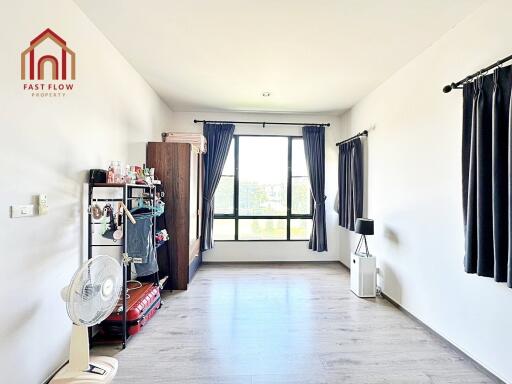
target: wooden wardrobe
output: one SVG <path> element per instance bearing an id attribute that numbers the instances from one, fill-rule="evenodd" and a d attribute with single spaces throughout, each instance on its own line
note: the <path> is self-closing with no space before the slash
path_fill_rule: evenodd
<path id="1" fill-rule="evenodd" d="M 169 289 L 185 290 L 201 262 L 200 242 L 201 230 L 202 186 L 203 167 L 202 154 L 190 144 L 182 143 L 156 142 L 149 142 L 147 148 L 147 167 L 155 169 L 155 177 L 161 181 L 164 193 L 165 211 L 165 221 L 170 238 L 167 247 L 162 247 L 158 254 L 159 267 L 163 275 L 169 273 L 170 278 L 164 288 Z"/>

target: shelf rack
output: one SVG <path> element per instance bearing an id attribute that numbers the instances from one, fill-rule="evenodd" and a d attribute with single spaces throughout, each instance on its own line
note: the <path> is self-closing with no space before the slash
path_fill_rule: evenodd
<path id="1" fill-rule="evenodd" d="M 98 247 L 117 247 L 121 248 L 123 276 L 122 299 L 122 335 L 120 339 L 116 338 L 103 338 L 99 343 L 121 342 L 122 349 L 125 349 L 127 341 L 130 337 L 127 331 L 127 283 L 131 278 L 131 261 L 127 252 L 126 220 L 128 220 L 124 212 L 122 218 L 123 236 L 121 244 L 93 244 L 93 226 L 100 223 L 93 223 L 91 214 L 88 214 L 88 259 L 93 258 L 93 248 Z M 130 211 L 133 206 L 132 201 L 138 199 L 138 196 L 133 196 L 133 191 L 137 189 L 148 190 L 154 206 L 156 202 L 156 189 L 154 185 L 141 184 L 107 183 L 96 183 L 89 184 L 88 193 L 88 206 L 90 207 L 93 202 L 109 202 L 114 203 L 119 202 L 123 202 Z M 94 188 L 122 188 L 122 198 L 93 198 Z M 156 223 L 156 217 L 153 217 L 152 240 L 153 247 L 155 247 Z M 96 343 L 93 337 L 91 328 L 89 328 L 89 337 L 91 346 Z M 154 284 L 158 285 L 160 280 L 157 272 L 154 277 Z"/>

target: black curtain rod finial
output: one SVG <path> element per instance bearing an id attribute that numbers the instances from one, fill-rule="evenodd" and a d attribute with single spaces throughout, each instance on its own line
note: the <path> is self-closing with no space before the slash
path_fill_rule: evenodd
<path id="1" fill-rule="evenodd" d="M 446 93 L 447 93 L 451 92 L 452 88 L 452 86 L 453 82 L 452 84 L 444 86 L 443 88 L 443 92 Z"/>

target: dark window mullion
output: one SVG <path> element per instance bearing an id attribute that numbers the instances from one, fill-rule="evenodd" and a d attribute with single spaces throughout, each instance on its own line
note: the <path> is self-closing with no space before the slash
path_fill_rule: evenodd
<path id="1" fill-rule="evenodd" d="M 311 214 L 305 213 L 307 214 L 296 214 L 276 216 L 268 215 L 240 215 L 236 216 L 231 214 L 216 214 L 214 218 L 223 219 L 236 219 L 234 218 L 243 219 L 279 219 L 283 220 L 288 218 L 297 219 L 308 219 L 313 218 Z"/>
<path id="2" fill-rule="evenodd" d="M 310 214 L 294 214 L 289 216 L 291 217 L 289 218 L 294 219 L 312 219 L 312 215 Z"/>
<path id="3" fill-rule="evenodd" d="M 290 216 L 284 215 L 279 216 L 265 215 L 240 215 L 236 217 L 240 219 L 286 219 Z"/>
<path id="4" fill-rule="evenodd" d="M 292 140 L 293 140 L 290 136 L 288 139 L 288 161 L 287 184 L 287 240 L 290 240 L 291 234 L 290 223 L 290 219 L 292 203 L 292 182 L 291 184 L 292 176 Z"/>
<path id="5" fill-rule="evenodd" d="M 234 146 L 235 154 L 234 152 L 235 167 L 234 172 L 235 170 L 234 181 L 234 204 L 235 226 L 235 236 L 234 238 L 236 242 L 238 239 L 238 232 L 239 222 L 238 218 L 239 208 L 239 137 L 234 135 L 234 142 L 235 148 Z"/>

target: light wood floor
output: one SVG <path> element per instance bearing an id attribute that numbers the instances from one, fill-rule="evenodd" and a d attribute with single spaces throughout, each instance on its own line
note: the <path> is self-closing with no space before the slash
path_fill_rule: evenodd
<path id="1" fill-rule="evenodd" d="M 428 383 L 492 383 L 493 381 L 478 370 L 469 360 L 383 299 L 359 299 L 349 291 L 349 273 L 338 263 L 327 264 L 203 265 L 186 292 L 177 292 L 165 296 L 164 306 L 139 334 L 130 340 L 126 349 L 116 353 L 119 363 L 119 371 L 114 383 L 247 384 L 276 383 L 294 384 L 345 383 L 375 384 Z"/>

